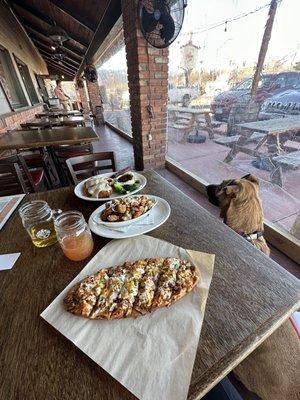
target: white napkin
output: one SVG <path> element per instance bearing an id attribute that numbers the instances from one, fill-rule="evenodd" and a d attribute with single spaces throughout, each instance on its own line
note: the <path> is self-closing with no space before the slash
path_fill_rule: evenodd
<path id="1" fill-rule="evenodd" d="M 11 253 L 13 254 L 8 254 L 0 255 L 0 270 L 7 270 L 12 268 L 19 257 L 21 253 Z"/>

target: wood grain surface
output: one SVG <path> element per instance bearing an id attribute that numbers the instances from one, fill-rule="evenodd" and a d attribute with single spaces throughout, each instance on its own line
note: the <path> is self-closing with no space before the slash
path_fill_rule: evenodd
<path id="1" fill-rule="evenodd" d="M 236 125 L 236 126 L 253 131 L 272 134 L 277 134 L 289 131 L 296 131 L 300 129 L 300 116 L 291 116 L 286 118 L 279 118 L 267 120 L 251 122 L 247 122 Z"/>
<path id="2" fill-rule="evenodd" d="M 46 146 L 66 144 L 76 144 L 84 142 L 98 141 L 98 136 L 91 127 L 60 127 L 55 129 L 45 129 L 40 131 L 34 130 L 19 131 L 15 132 L 12 131 L 0 137 L 0 150 L 31 148 L 37 148 Z"/>
<path id="3" fill-rule="evenodd" d="M 291 312 L 299 306 L 299 282 L 282 268 L 154 172 L 145 172 L 148 182 L 143 192 L 160 196 L 168 200 L 172 211 L 168 221 L 149 235 L 166 240 L 182 247 L 216 254 L 215 268 L 189 391 L 188 400 L 199 399 L 288 317 Z M 35 248 L 22 226 L 19 215 L 15 212 L 0 233 L 0 253 L 22 252 L 13 270 L 0 272 L 0 325 L 1 329 L 0 344 L 0 398 L 7 400 L 23 399 L 30 400 L 80 400 L 84 399 L 111 400 L 132 400 L 136 398 L 42 319 L 39 315 L 89 261 L 73 262 L 64 257 L 58 244 L 44 249 Z M 24 201 L 31 199 L 44 199 L 54 208 L 81 210 L 87 218 L 98 205 L 78 199 L 74 195 L 71 187 L 27 196 Z M 92 256 L 109 241 L 94 235 L 95 247 Z"/>

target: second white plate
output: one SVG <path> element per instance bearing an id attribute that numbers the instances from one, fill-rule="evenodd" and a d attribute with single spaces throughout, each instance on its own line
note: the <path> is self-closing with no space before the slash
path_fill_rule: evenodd
<path id="1" fill-rule="evenodd" d="M 102 211 L 103 206 L 98 207 L 91 215 L 88 222 L 90 227 L 91 231 L 97 235 L 108 238 L 115 239 L 119 239 L 133 237 L 138 236 L 151 231 L 162 225 L 169 217 L 171 211 L 170 206 L 167 201 L 159 197 L 150 195 L 155 199 L 157 203 L 151 212 L 151 221 L 147 223 L 143 223 L 144 220 L 131 224 L 127 229 L 123 231 L 114 229 L 106 226 L 102 224 L 96 224 L 94 221 L 94 217 Z"/>
<path id="2" fill-rule="evenodd" d="M 140 183 L 139 187 L 135 190 L 127 194 L 123 195 L 121 195 L 115 192 L 113 192 L 111 196 L 106 198 L 95 198 L 86 196 L 84 192 L 84 185 L 85 183 L 89 178 L 86 179 L 77 184 L 75 188 L 74 187 L 74 192 L 76 196 L 84 200 L 95 202 L 100 202 L 113 200 L 114 199 L 126 197 L 134 194 L 138 192 L 144 188 L 146 186 L 147 180 L 143 175 L 138 173 L 134 171 L 134 176 L 135 174 L 136 178 Z M 109 177 L 115 173 L 111 172 L 110 173 L 106 173 L 95 176 L 93 177 Z"/>

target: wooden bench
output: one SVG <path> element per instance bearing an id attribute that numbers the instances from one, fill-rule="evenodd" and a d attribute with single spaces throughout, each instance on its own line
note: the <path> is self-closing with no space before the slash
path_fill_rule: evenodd
<path id="1" fill-rule="evenodd" d="M 236 136 L 231 136 L 219 137 L 215 139 L 213 139 L 214 142 L 218 144 L 224 145 L 229 147 L 236 143 L 240 137 L 240 135 L 234 135 Z"/>
<path id="2" fill-rule="evenodd" d="M 296 151 L 286 154 L 279 155 L 272 158 L 273 162 L 274 160 L 276 164 L 280 164 L 282 166 L 286 168 L 294 169 L 294 170 L 299 168 L 300 166 L 300 151 Z"/>

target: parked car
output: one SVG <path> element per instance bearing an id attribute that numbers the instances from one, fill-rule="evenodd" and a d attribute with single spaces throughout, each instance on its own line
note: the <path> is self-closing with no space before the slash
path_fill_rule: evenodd
<path id="1" fill-rule="evenodd" d="M 284 92 L 289 89 L 292 89 L 300 85 L 300 72 L 283 72 L 276 74 L 266 74 L 261 76 L 258 87 L 255 101 L 261 104 L 268 98 L 274 95 Z M 211 108 L 214 114 L 215 119 L 219 121 L 227 120 L 232 106 L 237 103 L 247 101 L 250 97 L 250 95 L 253 77 L 246 79 L 239 83 L 230 90 L 221 93 L 214 98 L 211 105 Z"/>
<path id="2" fill-rule="evenodd" d="M 170 84 L 169 87 L 168 95 L 169 101 L 171 104 L 182 103 L 183 108 L 184 107 L 188 107 L 192 99 L 196 98 L 198 95 L 198 87 L 184 87 L 182 86 L 176 87 Z"/>
<path id="3" fill-rule="evenodd" d="M 276 118 L 281 116 L 283 117 L 287 115 L 300 115 L 300 85 L 291 90 L 288 90 L 270 97 L 264 101 L 261 107 L 261 110 L 259 114 L 259 119 L 267 119 Z"/>

